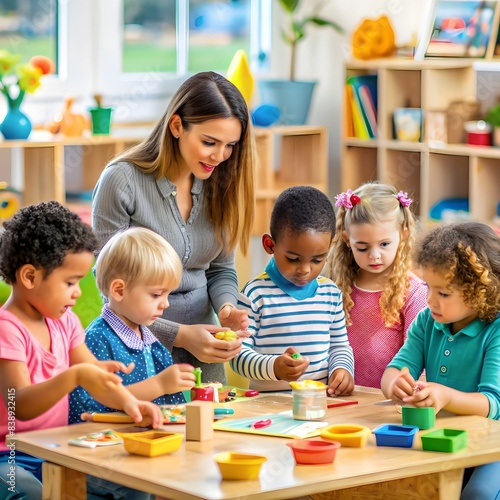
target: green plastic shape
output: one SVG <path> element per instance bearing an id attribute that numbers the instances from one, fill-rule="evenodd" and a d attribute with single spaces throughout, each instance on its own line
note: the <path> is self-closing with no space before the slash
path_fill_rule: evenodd
<path id="1" fill-rule="evenodd" d="M 463 430 L 443 428 L 428 432 L 421 436 L 422 449 L 428 451 L 449 452 L 456 452 L 461 450 L 467 446 L 467 431 Z"/>
<path id="2" fill-rule="evenodd" d="M 402 425 L 415 426 L 422 430 L 426 430 L 434 427 L 435 423 L 435 412 L 434 408 L 430 407 L 424 407 L 402 406 Z"/>

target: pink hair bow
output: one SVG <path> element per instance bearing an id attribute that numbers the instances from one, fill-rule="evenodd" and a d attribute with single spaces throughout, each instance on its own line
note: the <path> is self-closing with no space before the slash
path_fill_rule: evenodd
<path id="1" fill-rule="evenodd" d="M 396 196 L 396 197 L 402 206 L 407 207 L 409 207 L 413 201 L 414 200 L 408 197 L 408 193 L 403 191 L 399 191 Z"/>
<path id="2" fill-rule="evenodd" d="M 335 206 L 339 207 L 342 206 L 348 209 L 352 209 L 353 207 L 361 202 L 361 198 L 357 195 L 349 188 L 347 191 L 335 196 Z"/>

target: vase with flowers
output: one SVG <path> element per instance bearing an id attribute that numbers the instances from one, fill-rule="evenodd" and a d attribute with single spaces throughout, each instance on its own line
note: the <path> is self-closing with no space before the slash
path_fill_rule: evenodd
<path id="1" fill-rule="evenodd" d="M 53 72 L 53 63 L 51 59 L 44 56 L 35 56 L 27 63 L 19 65 L 20 55 L 12 54 L 5 50 L 0 50 L 0 92 L 5 96 L 7 103 L 7 113 L 0 125 L 0 131 L 5 139 L 26 139 L 30 135 L 32 128 L 30 120 L 20 109 L 22 103 L 26 92 L 30 93 L 34 93 L 41 84 L 40 80 L 43 75 Z"/>

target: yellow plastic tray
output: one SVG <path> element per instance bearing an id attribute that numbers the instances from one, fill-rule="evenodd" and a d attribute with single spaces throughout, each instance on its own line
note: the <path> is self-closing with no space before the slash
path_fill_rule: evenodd
<path id="1" fill-rule="evenodd" d="M 366 443 L 371 434 L 371 430 L 368 428 L 360 425 L 352 424 L 338 424 L 325 427 L 321 430 L 320 434 L 323 438 L 340 442 L 342 446 L 349 447 L 363 447 Z"/>
<path id="2" fill-rule="evenodd" d="M 152 457 L 161 455 L 173 452 L 179 449 L 185 434 L 156 430 L 152 430 L 135 433 L 122 433 L 116 432 L 123 440 L 124 447 L 129 453 Z"/>
<path id="3" fill-rule="evenodd" d="M 234 452 L 223 452 L 213 456 L 219 468 L 223 479 L 230 480 L 252 480 L 258 478 L 262 464 L 268 460 L 265 456 Z"/>

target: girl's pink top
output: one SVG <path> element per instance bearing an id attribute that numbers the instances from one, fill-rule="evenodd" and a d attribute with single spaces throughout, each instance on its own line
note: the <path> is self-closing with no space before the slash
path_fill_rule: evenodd
<path id="1" fill-rule="evenodd" d="M 351 297 L 355 304 L 350 312 L 351 325 L 347 327 L 349 341 L 354 351 L 354 377 L 356 385 L 380 388 L 380 381 L 386 367 L 403 344 L 406 339 L 408 328 L 418 312 L 426 307 L 426 298 L 427 288 L 422 280 L 411 273 L 410 278 L 411 287 L 401 310 L 401 319 L 400 323 L 388 328 L 382 319 L 379 301 L 383 291 L 367 291 L 354 286 Z"/>
<path id="2" fill-rule="evenodd" d="M 26 363 L 32 384 L 43 382 L 61 373 L 69 368 L 69 359 L 70 351 L 84 342 L 84 330 L 78 318 L 73 312 L 68 310 L 62 317 L 56 320 L 45 319 L 49 331 L 51 342 L 51 347 L 49 352 L 33 337 L 25 326 L 11 313 L 0 307 L 0 359 L 18 361 Z M 28 421 L 23 421 L 16 419 L 16 397 L 15 392 L 9 392 L 6 402 L 0 397 L 0 452 L 8 449 L 5 445 L 5 437 L 18 432 L 68 425 L 68 395 L 66 395 L 51 408 L 41 415 Z"/>

